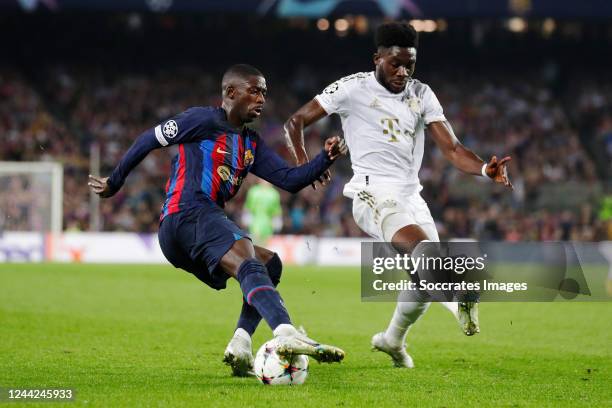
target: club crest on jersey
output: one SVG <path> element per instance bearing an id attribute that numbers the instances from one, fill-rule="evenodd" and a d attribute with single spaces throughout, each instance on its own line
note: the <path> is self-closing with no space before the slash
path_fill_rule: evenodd
<path id="1" fill-rule="evenodd" d="M 413 97 L 406 100 L 407 106 L 408 104 L 409 109 L 416 113 L 420 113 L 421 111 L 421 99 L 416 97 Z"/>
<path id="2" fill-rule="evenodd" d="M 162 129 L 164 136 L 171 139 L 175 137 L 178 133 L 178 127 L 177 123 L 173 120 L 169 120 L 163 125 L 163 129 Z"/>
<path id="3" fill-rule="evenodd" d="M 246 166 L 250 166 L 254 161 L 254 157 L 251 149 L 249 149 L 245 151 L 244 160 L 244 165 Z"/>

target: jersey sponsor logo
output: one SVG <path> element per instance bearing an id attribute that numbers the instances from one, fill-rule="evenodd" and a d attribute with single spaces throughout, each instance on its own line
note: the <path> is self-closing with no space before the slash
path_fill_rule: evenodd
<path id="1" fill-rule="evenodd" d="M 230 154 L 230 153 L 224 150 L 219 147 L 218 147 L 216 151 L 217 153 L 227 155 L 225 154 Z"/>
<path id="2" fill-rule="evenodd" d="M 228 166 L 222 165 L 217 168 L 217 173 L 223 182 L 228 182 L 228 181 L 233 185 L 239 185 L 242 183 L 243 177 L 234 177 L 234 175 L 232 175 L 230 170 Z"/>
<path id="3" fill-rule="evenodd" d="M 397 137 L 401 135 L 401 131 L 398 118 L 382 118 L 381 123 L 383 127 L 383 134 L 389 137 L 388 142 L 394 143 L 399 141 Z"/>
<path id="4" fill-rule="evenodd" d="M 165 137 L 172 139 L 173 138 L 178 134 L 178 127 L 177 123 L 173 120 L 168 120 L 164 125 L 162 130 Z"/>
<path id="5" fill-rule="evenodd" d="M 223 165 L 217 168 L 217 172 L 221 179 L 225 182 L 226 182 L 229 180 L 230 176 L 230 171 L 228 167 Z"/>
<path id="6" fill-rule="evenodd" d="M 244 160 L 244 165 L 246 166 L 250 166 L 254 161 L 254 157 L 251 149 L 249 149 L 245 151 Z"/>

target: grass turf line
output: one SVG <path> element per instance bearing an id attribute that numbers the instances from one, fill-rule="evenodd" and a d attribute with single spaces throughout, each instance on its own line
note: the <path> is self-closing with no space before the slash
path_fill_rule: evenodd
<path id="1" fill-rule="evenodd" d="M 65 406 L 168 406 L 287 406 L 423 406 L 601 406 L 612 405 L 612 366 L 611 333 L 612 303 L 486 303 L 481 305 L 481 334 L 470 338 L 463 336 L 450 313 L 435 304 L 409 333 L 409 350 L 417 367 L 412 370 L 393 369 L 386 355 L 369 351 L 371 334 L 384 328 L 395 306 L 391 303 L 362 303 L 359 298 L 360 278 L 357 268 L 286 268 L 279 289 L 296 324 L 303 324 L 313 338 L 343 347 L 348 359 L 340 365 L 311 364 L 307 384 L 297 387 L 264 387 L 252 379 L 230 378 L 228 368 L 221 363 L 224 348 L 233 331 L 242 300 L 237 283 L 230 282 L 228 291 L 213 291 L 188 274 L 168 266 L 116 265 L 0 264 L 0 387 L 75 387 L 76 401 Z M 268 327 L 262 323 L 254 339 L 254 350 L 272 336 Z"/>

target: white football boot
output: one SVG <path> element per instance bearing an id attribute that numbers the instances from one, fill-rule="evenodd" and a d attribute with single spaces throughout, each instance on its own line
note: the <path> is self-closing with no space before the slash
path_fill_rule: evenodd
<path id="1" fill-rule="evenodd" d="M 412 358 L 406 351 L 405 344 L 398 347 L 392 347 L 387 341 L 384 336 L 384 332 L 376 333 L 372 338 L 371 343 L 373 351 L 381 351 L 389 355 L 392 359 L 394 366 L 398 368 L 413 368 L 414 364 Z"/>
<path id="2" fill-rule="evenodd" d="M 324 362 L 329 363 L 342 361 L 345 356 L 344 351 L 337 347 L 320 343 L 308 337 L 302 328 L 298 331 L 295 327 L 289 324 L 280 324 L 274 331 L 275 338 L 277 339 L 277 353 L 285 357 L 293 355 L 307 355 L 312 357 L 319 362 Z"/>
<path id="3" fill-rule="evenodd" d="M 457 318 L 459 323 L 462 330 L 466 336 L 471 336 L 480 332 L 479 324 L 478 311 L 478 302 L 458 302 L 458 311 Z"/>
<path id="4" fill-rule="evenodd" d="M 223 362 L 231 367 L 233 376 L 244 377 L 253 376 L 254 374 L 253 370 L 254 358 L 252 352 L 251 338 L 247 332 L 244 329 L 238 328 L 227 346 L 224 355 Z"/>

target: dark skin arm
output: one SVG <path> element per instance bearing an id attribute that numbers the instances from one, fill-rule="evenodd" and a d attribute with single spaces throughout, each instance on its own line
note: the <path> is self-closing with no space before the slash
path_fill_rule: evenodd
<path id="1" fill-rule="evenodd" d="M 315 99 L 313 99 L 300 108 L 297 112 L 292 115 L 285 124 L 285 133 L 289 149 L 292 153 L 297 165 L 305 164 L 309 159 L 304 146 L 304 128 L 328 115 Z M 328 169 L 324 174 L 323 179 L 318 181 L 324 186 L 331 179 L 331 174 Z M 340 147 L 342 154 L 346 154 L 347 148 L 343 143 Z M 313 183 L 313 188 L 316 189 L 316 187 Z"/>
<path id="2" fill-rule="evenodd" d="M 107 177 L 101 177 L 93 175 L 89 175 L 88 185 L 93 192 L 104 198 L 110 198 L 113 194 L 107 182 L 109 178 Z M 344 145 L 344 141 L 337 136 L 326 139 L 324 148 L 327 152 L 328 156 L 331 160 L 336 160 L 341 155 L 346 153 L 346 146 Z M 306 162 L 308 161 L 307 157 L 305 161 Z"/>
<path id="3" fill-rule="evenodd" d="M 455 167 L 464 172 L 475 175 L 482 175 L 481 171 L 484 161 L 478 157 L 475 153 L 463 146 L 456 137 L 449 123 L 445 121 L 441 122 L 431 122 L 427 128 L 429 135 L 435 142 L 438 147 L 442 152 L 445 158 L 451 162 Z M 408 225 L 397 231 L 393 236 L 391 241 L 396 250 L 402 253 L 411 253 L 415 246 L 423 240 L 430 239 L 421 227 L 417 225 Z M 507 173 L 507 164 L 512 158 L 506 157 L 499 161 L 494 155 L 488 163 L 485 171 L 487 175 L 497 183 L 503 184 L 508 187 L 513 188 Z"/>
<path id="4" fill-rule="evenodd" d="M 443 154 L 445 158 L 451 162 L 455 167 L 464 172 L 475 175 L 481 175 L 481 169 L 484 163 L 476 154 L 462 145 L 456 137 L 449 123 L 447 121 L 430 123 L 427 128 L 429 134 Z M 507 173 L 507 163 L 512 159 L 508 156 L 500 160 L 494 155 L 487 164 L 485 172 L 496 183 L 504 184 L 506 187 L 513 188 Z"/>
<path id="5" fill-rule="evenodd" d="M 475 175 L 481 175 L 481 169 L 484 161 L 460 143 L 448 122 L 433 122 L 428 125 L 428 131 L 435 142 L 446 158 L 457 168 L 467 173 Z M 301 164 L 309 160 L 305 150 L 303 129 L 327 115 L 317 101 L 313 99 L 298 110 L 285 124 L 287 141 L 297 163 Z M 512 159 L 508 157 L 499 160 L 494 155 L 487 165 L 486 174 L 496 182 L 512 188 L 507 172 L 507 163 Z M 322 184 L 329 180 L 329 174 L 326 174 L 328 180 L 323 180 Z"/>

